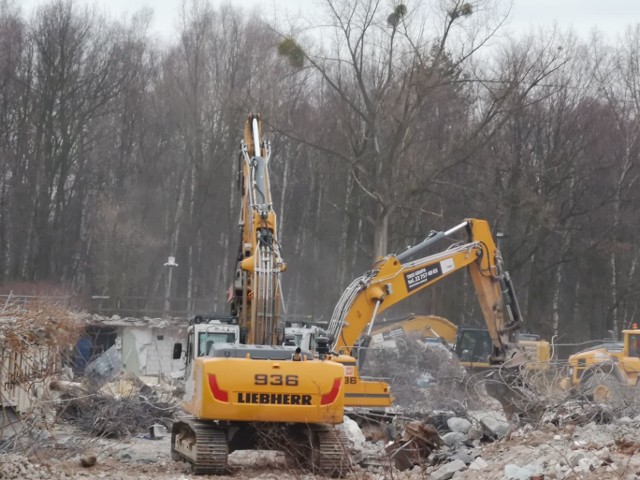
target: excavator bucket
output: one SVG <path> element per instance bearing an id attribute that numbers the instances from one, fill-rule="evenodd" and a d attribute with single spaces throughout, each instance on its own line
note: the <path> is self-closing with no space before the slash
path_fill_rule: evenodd
<path id="1" fill-rule="evenodd" d="M 535 391 L 526 381 L 520 369 L 516 368 L 510 369 L 504 368 L 500 368 L 490 372 L 487 376 L 484 383 L 487 394 L 494 398 L 500 403 L 505 414 L 506 419 L 511 422 L 524 423 L 534 423 L 538 421 L 544 412 L 544 404 Z"/>

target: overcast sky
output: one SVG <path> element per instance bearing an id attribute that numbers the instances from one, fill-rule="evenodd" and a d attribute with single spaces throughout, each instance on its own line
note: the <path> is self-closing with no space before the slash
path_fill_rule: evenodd
<path id="1" fill-rule="evenodd" d="M 540 26 L 552 26 L 555 22 L 563 29 L 571 27 L 581 36 L 587 36 L 595 26 L 614 42 L 629 24 L 640 23 L 640 0 L 514 0 L 508 28 L 516 34 Z M 175 18 L 182 0 L 75 0 L 81 3 L 93 3 L 117 16 L 130 14 L 144 7 L 151 7 L 154 12 L 152 30 L 159 35 L 170 37 L 175 33 Z M 247 8 L 258 6 L 265 9 L 268 16 L 273 13 L 275 7 L 279 13 L 285 11 L 294 16 L 298 13 L 312 12 L 320 0 L 237 0 L 233 1 L 213 0 L 214 5 L 229 3 Z M 47 0 L 18 0 L 27 14 L 36 6 Z"/>

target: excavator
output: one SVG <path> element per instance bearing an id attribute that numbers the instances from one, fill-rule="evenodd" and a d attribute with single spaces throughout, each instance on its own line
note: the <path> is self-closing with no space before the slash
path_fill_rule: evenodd
<path id="1" fill-rule="evenodd" d="M 248 114 L 240 150 L 239 186 L 242 201 L 239 225 L 241 241 L 233 283 L 229 291 L 231 315 L 239 327 L 240 343 L 213 343 L 200 355 L 186 355 L 185 393 L 183 404 L 185 415 L 173 423 L 171 437 L 171 458 L 191 463 L 194 474 L 224 474 L 228 472 L 227 456 L 234 450 L 259 449 L 283 450 L 289 463 L 309 471 L 329 476 L 346 474 L 350 466 L 350 457 L 343 447 L 346 443 L 343 432 L 333 427 L 343 422 L 345 369 L 319 348 L 317 357 L 310 350 L 302 350 L 294 357 L 295 347 L 282 346 L 284 330 L 281 314 L 282 302 L 280 276 L 285 269 L 278 241 L 276 217 L 272 203 L 269 180 L 270 144 L 262 138 L 262 120 L 260 114 Z"/>
<path id="2" fill-rule="evenodd" d="M 376 262 L 369 271 L 354 280 L 343 293 L 335 307 L 327 330 L 335 360 L 358 357 L 360 350 L 369 346 L 377 317 L 385 310 L 464 268 L 469 272 L 482 312 L 491 342 L 488 363 L 495 366 L 486 385 L 488 393 L 500 402 L 509 420 L 517 415 L 520 420 L 535 416 L 540 405 L 532 402 L 533 396 L 524 383 L 520 368 L 526 361 L 524 349 L 518 342 L 517 333 L 522 324 L 522 316 L 509 273 L 504 268 L 501 253 L 497 248 L 486 221 L 471 218 L 445 231 L 431 232 L 425 240 L 397 255 L 389 255 Z M 360 380 L 357 374 L 345 386 L 345 406 L 361 406 L 367 395 L 372 395 L 384 404 L 391 396 L 384 397 L 382 393 L 390 390 L 382 387 L 376 392 L 363 392 L 358 390 Z M 420 253 L 457 234 L 463 234 L 465 238 L 449 246 L 443 251 L 416 258 Z"/>

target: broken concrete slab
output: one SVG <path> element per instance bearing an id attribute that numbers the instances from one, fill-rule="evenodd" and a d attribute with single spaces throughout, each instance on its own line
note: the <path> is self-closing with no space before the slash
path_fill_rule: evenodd
<path id="1" fill-rule="evenodd" d="M 448 480 L 452 478 L 456 472 L 466 469 L 466 464 L 462 461 L 457 459 L 438 468 L 429 474 L 428 478 L 431 480 Z"/>
<path id="2" fill-rule="evenodd" d="M 535 468 L 531 466 L 520 467 L 514 464 L 507 464 L 504 468 L 504 475 L 506 480 L 529 480 L 533 477 L 541 475 L 541 473 Z"/>
<path id="3" fill-rule="evenodd" d="M 459 432 L 465 434 L 469 432 L 472 426 L 471 422 L 466 419 L 458 417 L 452 417 L 447 420 L 447 424 L 449 428 L 452 432 Z"/>
<path id="4" fill-rule="evenodd" d="M 482 457 L 476 457 L 473 462 L 469 465 L 469 470 L 482 470 L 486 469 L 489 465 Z"/>
<path id="5" fill-rule="evenodd" d="M 461 460 L 462 461 L 467 465 L 471 464 L 473 462 L 474 458 L 473 453 L 470 451 L 465 449 L 461 449 L 454 453 L 450 458 L 455 459 Z"/>
<path id="6" fill-rule="evenodd" d="M 491 417 L 487 417 L 480 421 L 480 422 L 486 434 L 494 438 L 501 438 L 507 435 L 510 427 L 509 423 L 494 419 Z"/>
<path id="7" fill-rule="evenodd" d="M 480 440 L 484 435 L 484 434 L 481 428 L 472 427 L 469 431 L 466 435 L 467 435 L 467 439 L 472 441 L 476 440 Z"/>
<path id="8" fill-rule="evenodd" d="M 441 437 L 444 443 L 449 446 L 454 446 L 460 444 L 466 440 L 466 436 L 462 433 L 453 431 L 455 432 L 450 432 L 446 434 Z"/>

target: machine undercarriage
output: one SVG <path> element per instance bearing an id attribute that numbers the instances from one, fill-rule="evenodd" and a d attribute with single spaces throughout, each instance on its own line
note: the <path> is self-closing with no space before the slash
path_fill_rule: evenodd
<path id="1" fill-rule="evenodd" d="M 220 475 L 230 472 L 226 457 L 235 450 L 274 450 L 283 451 L 289 468 L 331 477 L 342 477 L 351 469 L 351 463 L 347 439 L 343 431 L 338 426 L 325 424 L 220 422 L 199 420 L 193 417 L 184 417 L 172 425 L 172 459 L 192 463 L 194 474 L 216 474 Z"/>

